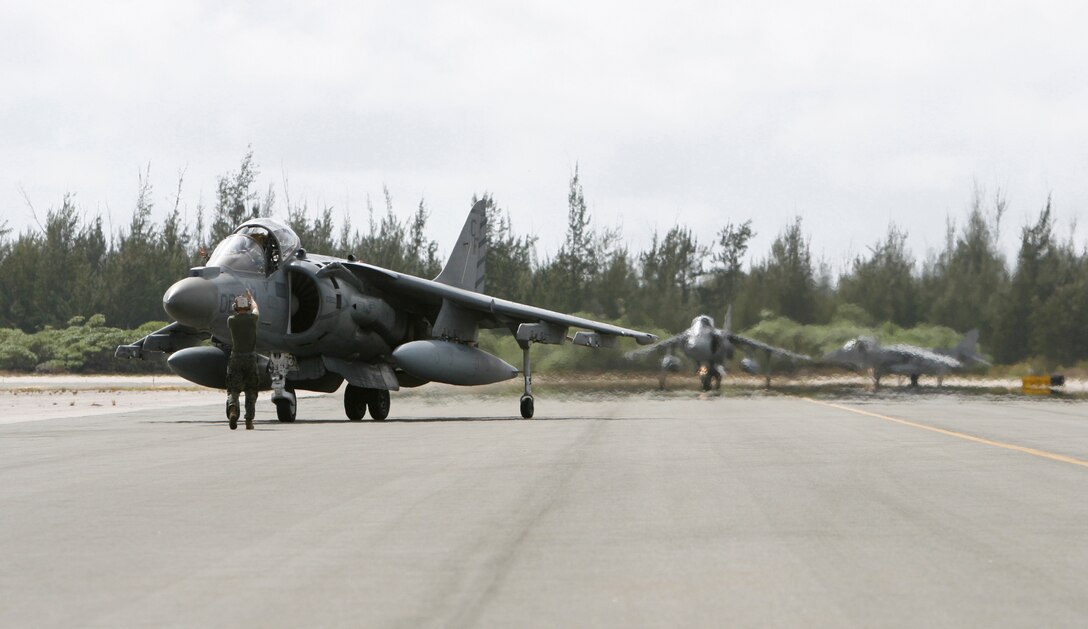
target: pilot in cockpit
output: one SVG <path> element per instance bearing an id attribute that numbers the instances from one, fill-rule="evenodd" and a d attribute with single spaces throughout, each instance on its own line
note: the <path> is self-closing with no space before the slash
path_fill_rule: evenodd
<path id="1" fill-rule="evenodd" d="M 207 264 L 214 266 L 223 266 L 237 271 L 258 272 L 267 274 L 276 270 L 281 262 L 281 256 L 277 241 L 268 231 L 261 227 L 245 227 L 223 240 L 213 253 Z"/>
<path id="2" fill-rule="evenodd" d="M 280 254 L 277 242 L 268 232 L 260 228 L 255 228 L 245 234 L 256 241 L 264 253 L 267 273 L 272 273 L 278 268 L 280 261 Z"/>

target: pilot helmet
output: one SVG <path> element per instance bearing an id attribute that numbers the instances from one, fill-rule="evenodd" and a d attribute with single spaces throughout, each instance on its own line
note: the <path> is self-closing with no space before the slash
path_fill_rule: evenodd
<path id="1" fill-rule="evenodd" d="M 244 295 L 240 295 L 235 298 L 234 303 L 234 307 L 235 311 L 242 312 L 249 311 L 252 305 L 248 296 Z"/>

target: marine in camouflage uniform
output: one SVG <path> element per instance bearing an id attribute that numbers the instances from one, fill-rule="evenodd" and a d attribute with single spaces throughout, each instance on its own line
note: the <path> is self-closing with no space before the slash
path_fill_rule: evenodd
<path id="1" fill-rule="evenodd" d="M 255 350 L 257 331 L 258 314 L 256 304 L 251 294 L 237 297 L 234 306 L 235 314 L 227 318 L 232 340 L 232 351 L 228 363 L 226 381 L 228 394 L 227 411 L 230 428 L 236 430 L 239 413 L 239 394 L 244 391 L 246 429 L 253 429 L 253 421 L 259 383 Z"/>

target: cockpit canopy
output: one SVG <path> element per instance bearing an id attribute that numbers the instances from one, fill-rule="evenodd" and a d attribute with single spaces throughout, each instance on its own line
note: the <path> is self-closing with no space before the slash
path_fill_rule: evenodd
<path id="1" fill-rule="evenodd" d="M 875 339 L 865 336 L 861 336 L 847 342 L 842 349 L 843 352 L 866 352 L 871 350 L 876 344 Z"/>
<path id="2" fill-rule="evenodd" d="M 238 228 L 229 236 L 219 243 L 208 260 L 208 266 L 221 266 L 237 271 L 267 274 L 274 272 L 283 262 L 295 254 L 300 244 L 297 235 L 286 225 L 274 219 L 268 218 L 261 218 L 248 221 Z"/>
<path id="3" fill-rule="evenodd" d="M 692 320 L 693 327 L 709 327 L 714 328 L 714 323 L 713 319 L 709 316 L 705 315 L 699 315 Z"/>

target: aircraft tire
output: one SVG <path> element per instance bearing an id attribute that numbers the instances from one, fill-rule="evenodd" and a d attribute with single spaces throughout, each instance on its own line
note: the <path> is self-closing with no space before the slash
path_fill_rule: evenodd
<path id="1" fill-rule="evenodd" d="M 290 400 L 285 398 L 274 400 L 278 421 L 283 422 L 294 422 L 296 418 L 297 405 Z"/>
<path id="2" fill-rule="evenodd" d="M 520 402 L 520 408 L 521 416 L 525 419 L 531 419 L 534 414 L 534 399 L 530 396 L 522 396 Z"/>
<path id="3" fill-rule="evenodd" d="M 345 412 L 349 420 L 354 421 L 361 421 L 366 414 L 368 397 L 368 390 L 361 387 L 357 387 L 349 384 L 346 388 L 344 398 L 344 404 Z"/>
<path id="4" fill-rule="evenodd" d="M 368 397 L 367 406 L 373 419 L 379 421 L 386 419 L 389 413 L 391 405 L 390 395 L 388 390 L 378 389 L 372 389 L 368 391 Z"/>

